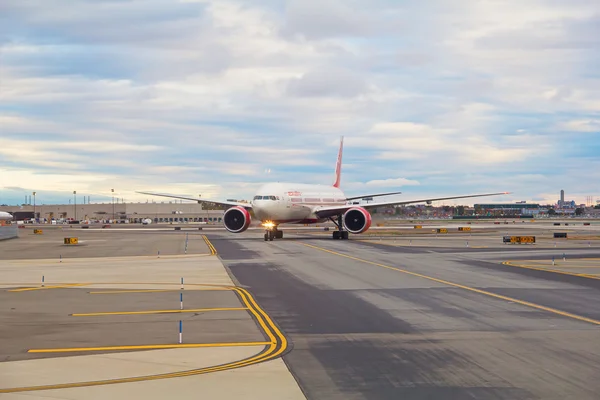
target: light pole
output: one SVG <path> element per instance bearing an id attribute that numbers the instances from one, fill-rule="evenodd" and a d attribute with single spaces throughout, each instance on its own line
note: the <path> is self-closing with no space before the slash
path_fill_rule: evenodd
<path id="1" fill-rule="evenodd" d="M 76 202 L 76 191 L 73 191 L 74 199 L 74 220 L 77 220 Z"/>
<path id="2" fill-rule="evenodd" d="M 111 189 L 112 195 L 112 216 L 113 224 L 115 219 L 115 214 L 114 197 L 114 189 Z"/>
<path id="3" fill-rule="evenodd" d="M 34 221 L 38 222 L 37 221 L 36 212 L 36 192 L 34 192 L 36 191 L 32 192 L 33 196 L 33 202 L 34 204 L 33 203 L 34 209 Z"/>

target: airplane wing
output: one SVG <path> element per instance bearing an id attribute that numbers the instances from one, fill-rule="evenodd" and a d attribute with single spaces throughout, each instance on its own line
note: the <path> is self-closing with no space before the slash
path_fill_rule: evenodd
<path id="1" fill-rule="evenodd" d="M 346 198 L 346 200 L 353 200 L 365 198 L 379 197 L 384 196 L 401 194 L 403 192 L 388 192 L 390 193 L 371 194 L 367 195 L 363 195 L 359 196 L 351 197 Z"/>
<path id="2" fill-rule="evenodd" d="M 199 203 L 211 203 L 223 205 L 228 206 L 240 206 L 246 209 L 252 209 L 252 205 L 249 203 L 245 203 L 229 201 L 220 201 L 216 200 L 195 198 L 183 196 L 150 192 L 135 192 L 137 193 L 149 195 L 153 196 L 157 196 L 178 199 L 188 200 L 193 201 Z"/>
<path id="3" fill-rule="evenodd" d="M 395 201 L 379 202 L 357 205 L 353 205 L 349 204 L 337 206 L 320 206 L 314 209 L 314 213 L 320 218 L 325 218 L 335 216 L 345 212 L 349 209 L 355 207 L 361 207 L 366 209 L 370 209 L 379 207 L 397 205 L 403 205 L 421 203 L 425 202 L 429 203 L 435 201 L 468 198 L 491 196 L 510 194 L 507 192 L 503 192 L 501 193 L 479 194 L 447 197 L 401 201 Z M 365 197 L 363 195 L 359 198 Z"/>

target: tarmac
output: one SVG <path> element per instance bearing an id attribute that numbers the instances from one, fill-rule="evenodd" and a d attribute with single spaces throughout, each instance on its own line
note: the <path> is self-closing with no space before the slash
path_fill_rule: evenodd
<path id="1" fill-rule="evenodd" d="M 175 395 L 179 398 L 220 398 L 301 399 L 305 397 L 279 355 L 288 349 L 286 338 L 255 301 L 251 292 L 235 286 L 209 243 L 201 233 L 163 233 L 70 231 L 67 236 L 77 235 L 80 244 L 64 246 L 65 231 L 58 229 L 45 229 L 41 235 L 33 235 L 30 229 L 22 229 L 21 238 L 0 243 L 0 399 L 43 398 L 77 399 L 134 398 L 162 399 Z M 146 255 L 156 248 L 167 249 L 160 254 Z"/>
<path id="2" fill-rule="evenodd" d="M 208 235 L 220 256 L 239 284 L 249 288 L 294 344 L 293 350 L 283 357 L 309 399 L 597 399 L 600 388 L 600 282 L 588 276 L 569 275 L 503 264 L 507 260 L 526 264 L 533 258 L 547 263 L 564 255 L 573 263 L 585 263 L 587 274 L 600 273 L 600 242 L 593 240 L 590 247 L 566 240 L 550 245 L 504 245 L 501 238 L 505 234 L 530 234 L 525 228 L 508 227 L 496 232 L 449 235 L 433 234 L 396 237 L 376 233 L 366 241 L 355 235 L 348 241 L 332 240 L 324 233 L 289 235 L 282 240 L 264 243 L 259 236 L 232 239 L 226 235 Z M 423 246 L 414 245 L 423 239 Z"/>
<path id="3" fill-rule="evenodd" d="M 438 223 L 423 224 L 428 233 L 414 231 L 411 225 L 392 228 L 403 232 L 392 233 L 374 229 L 371 236 L 352 235 L 349 241 L 331 240 L 330 233 L 315 229 L 285 231 L 285 239 L 265 243 L 258 229 L 235 235 L 220 230 L 179 232 L 126 230 L 102 231 L 72 229 L 86 245 L 78 247 L 63 246 L 64 231 L 46 229 L 41 236 L 24 229 L 20 239 L 0 243 L 0 398 L 160 398 L 175 396 L 180 398 L 343 399 L 597 399 L 600 386 L 600 240 L 595 239 L 596 227 L 570 227 L 568 239 L 554 241 L 550 235 L 565 228 L 538 225 L 474 226 L 471 232 L 432 233 Z M 537 236 L 534 245 L 502 244 L 504 234 Z M 178 321 L 183 323 L 183 347 L 178 347 Z M 140 346 L 174 346 L 149 350 Z M 182 292 L 185 312 L 180 313 Z"/>

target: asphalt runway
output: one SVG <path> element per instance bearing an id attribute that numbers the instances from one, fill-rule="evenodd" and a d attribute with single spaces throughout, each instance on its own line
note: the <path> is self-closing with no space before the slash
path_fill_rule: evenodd
<path id="1" fill-rule="evenodd" d="M 286 239 L 264 242 L 259 231 L 236 235 L 212 233 L 208 236 L 236 283 L 248 288 L 289 338 L 294 348 L 283 357 L 308 399 L 597 399 L 600 391 L 600 280 L 574 274 L 563 274 L 502 264 L 505 260 L 526 259 L 549 259 L 567 253 L 570 259 L 600 257 L 600 247 L 596 241 L 590 247 L 561 242 L 557 247 L 501 245 L 501 233 L 491 233 L 472 240 L 499 243 L 477 248 L 436 246 L 434 242 L 424 246 L 402 246 L 380 243 L 385 239 L 364 241 L 353 235 L 349 241 L 335 241 L 321 234 L 286 234 Z M 523 231 L 503 226 L 515 235 Z"/>
<path id="2" fill-rule="evenodd" d="M 352 236 L 350 241 L 336 241 L 319 229 L 286 229 L 284 239 L 265 243 L 258 229 L 235 235 L 215 228 L 199 231 L 190 226 L 178 232 L 169 227 L 111 229 L 45 228 L 43 235 L 34 235 L 31 228 L 20 229 L 20 239 L 0 242 L 0 265 L 4 290 L 0 292 L 0 362 L 0 370 L 14 375 L 0 382 L 0 388 L 24 386 L 70 382 L 76 374 L 81 381 L 154 373 L 144 369 L 161 365 L 169 371 L 239 360 L 258 351 L 255 347 L 162 350 L 108 353 L 88 350 L 97 347 L 176 343 L 177 321 L 183 319 L 188 343 L 261 342 L 266 338 L 253 317 L 243 310 L 217 310 L 242 306 L 239 298 L 232 291 L 185 290 L 186 307 L 201 310 L 183 314 L 159 313 L 155 311 L 178 309 L 179 276 L 199 284 L 228 285 L 232 282 L 248 290 L 290 341 L 280 367 L 272 360 L 228 372 L 244 374 L 249 390 L 259 398 L 289 398 L 337 399 L 598 399 L 600 384 L 600 240 L 546 240 L 554 228 L 521 226 L 475 227 L 472 234 L 453 232 L 447 235 L 411 231 L 407 224 L 402 235 L 389 235 L 383 230 L 374 230 L 371 236 Z M 227 379 L 218 372 L 196 378 L 166 379 L 159 384 L 133 383 L 63 390 L 74 398 L 107 398 L 114 392 L 147 398 L 163 398 L 185 383 L 190 398 L 209 383 L 215 395 L 239 398 L 243 390 L 232 375 Z M 86 286 L 17 292 L 9 291 L 38 284 L 42 274 L 52 282 L 80 282 Z M 541 240 L 534 245 L 503 245 L 503 234 L 534 234 Z M 75 356 L 74 352 L 28 353 L 31 348 L 84 347 L 91 356 Z M 79 246 L 63 246 L 63 237 L 78 236 Z M 585 229 L 573 227 L 569 235 L 590 235 Z M 219 253 L 214 257 L 202 235 L 206 235 Z M 288 372 L 286 365 L 302 390 L 301 394 Z M 152 314 L 119 314 L 149 310 Z M 141 364 L 129 365 L 136 356 Z M 260 394 L 268 388 L 271 397 Z"/>

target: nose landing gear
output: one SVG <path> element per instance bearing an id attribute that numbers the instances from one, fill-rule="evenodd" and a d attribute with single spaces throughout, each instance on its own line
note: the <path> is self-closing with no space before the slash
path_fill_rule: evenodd
<path id="1" fill-rule="evenodd" d="M 275 227 L 266 230 L 264 236 L 264 241 L 273 241 L 273 239 L 282 239 L 283 237 L 283 232 L 277 229 L 276 225 Z"/>

